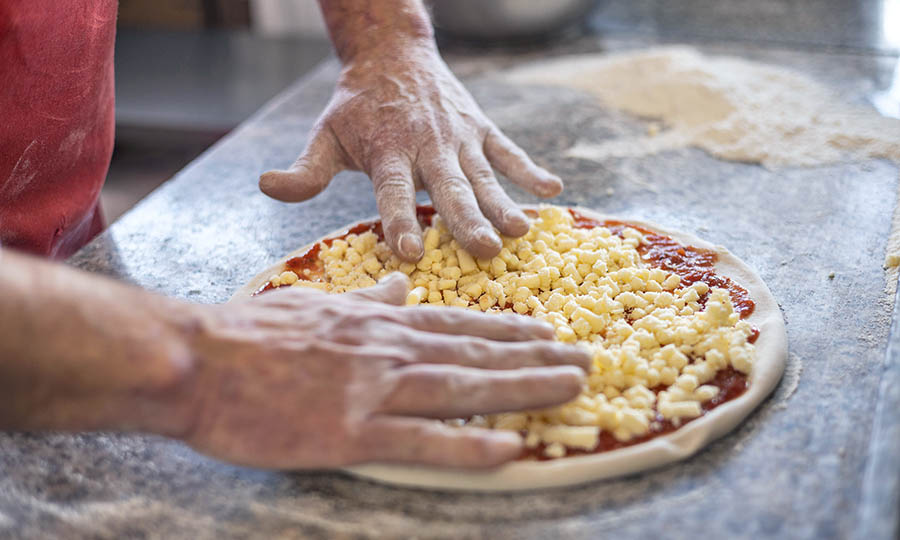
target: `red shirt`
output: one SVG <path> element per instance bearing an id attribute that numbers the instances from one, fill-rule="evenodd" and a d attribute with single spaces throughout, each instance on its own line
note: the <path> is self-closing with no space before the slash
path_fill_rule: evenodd
<path id="1" fill-rule="evenodd" d="M 104 224 L 99 205 L 99 196 L 112 153 L 114 132 L 114 91 L 113 62 L 117 0 L 0 0 L 0 243 L 5 246 L 58 258 L 70 255 L 101 231 Z"/>

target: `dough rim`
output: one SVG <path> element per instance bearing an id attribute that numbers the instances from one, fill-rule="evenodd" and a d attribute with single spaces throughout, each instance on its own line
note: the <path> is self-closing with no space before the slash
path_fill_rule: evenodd
<path id="1" fill-rule="evenodd" d="M 476 471 L 403 464 L 362 464 L 341 469 L 353 475 L 387 484 L 448 491 L 507 492 L 571 486 L 653 469 L 685 459 L 733 430 L 751 414 L 772 392 L 780 380 L 786 366 L 788 347 L 786 331 L 780 308 L 767 286 L 756 272 L 722 246 L 716 246 L 691 234 L 669 230 L 650 222 L 603 214 L 583 207 L 569 207 L 587 217 L 600 221 L 613 220 L 636 225 L 670 237 L 684 245 L 713 250 L 718 254 L 715 273 L 728 277 L 747 290 L 755 304 L 754 313 L 746 320 L 761 331 L 756 344 L 757 358 L 750 376 L 750 386 L 744 394 L 721 405 L 673 432 L 636 445 L 596 454 L 569 457 L 546 461 L 515 461 L 487 471 Z M 229 302 L 249 297 L 267 282 L 269 277 L 281 269 L 287 260 L 303 254 L 321 240 L 342 234 L 357 224 L 374 221 L 377 217 L 360 221 L 323 236 L 318 240 L 295 250 L 256 276 L 234 294 Z M 523 204 L 523 208 L 537 210 L 540 206 Z"/>

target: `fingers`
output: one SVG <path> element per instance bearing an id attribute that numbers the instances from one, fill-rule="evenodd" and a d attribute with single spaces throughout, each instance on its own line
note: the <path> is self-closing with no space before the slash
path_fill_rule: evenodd
<path id="1" fill-rule="evenodd" d="M 259 184 L 261 191 L 272 198 L 286 202 L 298 202 L 312 198 L 323 190 L 337 173 L 344 169 L 337 142 L 332 133 L 327 127 L 318 126 L 312 133 L 310 141 L 301 155 L 288 170 L 274 170 L 264 173 L 260 178 Z"/>
<path id="2" fill-rule="evenodd" d="M 494 231 L 491 225 L 481 212 L 471 187 L 459 165 L 457 157 L 453 156 L 434 155 L 424 160 L 419 173 L 430 195 L 435 208 L 446 222 L 454 238 L 469 252 L 479 258 L 490 258 L 498 254 L 502 246 L 501 240 Z"/>
<path id="3" fill-rule="evenodd" d="M 553 339 L 555 332 L 553 327 L 549 324 L 534 318 L 510 314 L 486 314 L 469 310 L 451 309 L 434 306 L 410 307 L 398 313 L 400 323 L 414 329 L 441 334 L 466 335 L 501 341 L 525 341 L 539 339 L 546 340 Z"/>
<path id="4" fill-rule="evenodd" d="M 393 305 L 400 306 L 405 305 L 406 297 L 409 291 L 409 280 L 407 276 L 399 272 L 394 272 L 379 280 L 376 285 L 346 293 L 346 296 Z"/>
<path id="5" fill-rule="evenodd" d="M 485 370 L 458 366 L 417 364 L 400 368 L 396 386 L 381 408 L 381 412 L 392 414 L 436 418 L 454 418 L 482 414 L 542 408 L 563 403 L 576 397 L 581 389 L 585 376 L 582 370 L 574 366 L 524 368 L 512 370 Z"/>
<path id="6" fill-rule="evenodd" d="M 481 149 L 465 145 L 460 154 L 460 164 L 462 169 L 469 181 L 482 212 L 504 235 L 516 237 L 524 235 L 529 229 L 529 220 L 515 202 L 511 200 L 496 180 L 490 165 L 484 156 Z"/>
<path id="7" fill-rule="evenodd" d="M 373 418 L 368 424 L 363 439 L 367 460 L 400 463 L 415 463 L 451 467 L 484 468 L 496 466 L 520 456 L 523 442 L 517 433 L 471 428 L 454 428 L 432 420 L 385 416 Z"/>
<path id="8" fill-rule="evenodd" d="M 402 259 L 409 262 L 418 261 L 424 253 L 421 228 L 416 215 L 415 189 L 412 176 L 411 166 L 408 161 L 399 156 L 385 156 L 376 160 L 370 173 L 375 191 L 376 200 L 379 212 L 382 217 L 382 225 L 386 241 L 393 251 Z"/>
<path id="9" fill-rule="evenodd" d="M 485 339 L 420 332 L 416 332 L 400 337 L 401 342 L 414 351 L 418 362 L 427 363 L 451 364 L 484 369 L 514 369 L 526 367 L 540 367 L 558 365 L 574 365 L 587 372 L 591 363 L 591 357 L 584 349 L 552 341 L 500 342 Z"/>
<path id="10" fill-rule="evenodd" d="M 484 145 L 484 153 L 491 164 L 512 182 L 524 188 L 541 197 L 547 198 L 556 196 L 564 189 L 560 178 L 535 164 L 526 153 L 497 128 L 493 126 L 486 139 Z"/>

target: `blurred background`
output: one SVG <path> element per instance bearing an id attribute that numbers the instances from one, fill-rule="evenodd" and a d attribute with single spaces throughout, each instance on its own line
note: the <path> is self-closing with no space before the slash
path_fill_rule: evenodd
<path id="1" fill-rule="evenodd" d="M 332 53 L 315 0 L 120 0 L 119 26 L 116 49 L 117 143 L 102 199 L 110 223 L 278 93 Z M 789 48 L 875 52 L 893 63 L 900 52 L 900 0 L 679 0 L 434 0 L 431 6 L 442 50 L 468 53 L 493 48 L 527 48 L 533 50 L 590 33 L 651 35 L 660 42 L 678 42 L 680 38 L 758 42 Z M 893 81 L 885 81 L 874 93 L 873 104 L 885 114 L 900 117 L 900 71 L 895 70 Z"/>
<path id="2" fill-rule="evenodd" d="M 269 99 L 311 69 L 332 51 L 315 0 L 120 0 L 116 53 L 116 145 L 102 199 L 107 218 L 111 222 L 263 105 Z"/>

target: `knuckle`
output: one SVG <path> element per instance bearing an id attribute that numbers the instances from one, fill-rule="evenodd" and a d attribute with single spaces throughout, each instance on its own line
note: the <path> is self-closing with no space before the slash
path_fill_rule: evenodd
<path id="1" fill-rule="evenodd" d="M 404 444 L 408 445 L 407 451 L 409 455 L 416 456 L 421 456 L 435 453 L 441 449 L 434 447 L 435 437 L 438 433 L 436 428 L 429 423 L 421 422 L 406 428 L 407 441 Z"/>
<path id="2" fill-rule="evenodd" d="M 538 320 L 528 316 L 509 313 L 504 313 L 501 321 L 498 321 L 511 333 L 526 335 L 530 335 L 535 328 L 541 327 L 543 323 Z"/>
<path id="3" fill-rule="evenodd" d="M 421 409 L 424 404 L 431 409 L 439 408 L 448 403 L 451 395 L 447 390 L 448 381 L 431 373 L 423 372 L 417 372 L 400 377 L 393 393 L 392 398 L 398 405 L 401 412 L 413 413 Z"/>
<path id="4" fill-rule="evenodd" d="M 488 168 L 479 167 L 470 171 L 467 175 L 471 184 L 480 186 L 496 184 L 496 180 L 492 170 Z"/>
<path id="5" fill-rule="evenodd" d="M 323 336 L 335 342 L 348 345 L 361 345 L 367 342 L 363 333 L 355 330 L 343 327 L 339 327 L 329 332 L 327 336 Z"/>
<path id="6" fill-rule="evenodd" d="M 443 175 L 432 181 L 432 187 L 438 197 L 457 199 L 465 195 L 466 189 L 465 181 L 458 176 L 448 175 Z"/>
<path id="7" fill-rule="evenodd" d="M 565 360 L 571 358 L 571 356 L 567 350 L 555 342 L 546 342 L 540 344 L 537 348 L 536 353 L 545 363 L 552 364 L 564 363 Z"/>
<path id="8" fill-rule="evenodd" d="M 393 322 L 394 316 L 392 310 L 386 308 L 379 304 L 362 305 L 355 305 L 352 312 L 347 315 L 348 321 L 363 325 L 372 325 L 376 326 L 385 323 Z"/>
<path id="9" fill-rule="evenodd" d="M 312 165 L 307 161 L 295 164 L 293 168 L 294 175 L 293 176 L 295 182 L 309 189 L 322 190 L 330 182 L 331 178 L 323 168 Z"/>
<path id="10" fill-rule="evenodd" d="M 465 359 L 477 359 L 488 360 L 494 363 L 505 359 L 503 354 L 500 354 L 499 348 L 495 346 L 485 339 L 475 338 L 463 338 L 458 346 L 459 353 L 458 357 Z"/>
<path id="11" fill-rule="evenodd" d="M 414 219 L 408 216 L 399 213 L 389 212 L 382 213 L 383 228 L 385 233 L 388 238 L 396 238 L 403 232 L 415 231 L 418 226 L 418 222 Z"/>
<path id="12" fill-rule="evenodd" d="M 397 350 L 392 353 L 388 355 L 387 359 L 392 362 L 396 365 L 408 365 L 412 364 L 416 362 L 415 354 L 409 350 L 404 349 L 402 350 Z"/>
<path id="13" fill-rule="evenodd" d="M 444 310 L 432 307 L 419 307 L 414 313 L 424 327 L 437 329 L 446 327 L 452 325 L 454 320 L 449 310 Z"/>
<path id="14" fill-rule="evenodd" d="M 393 172 L 383 175 L 375 174 L 376 181 L 374 180 L 376 196 L 383 197 L 390 197 L 398 198 L 412 191 L 412 183 L 406 176 L 399 172 Z"/>
<path id="15" fill-rule="evenodd" d="M 386 347 L 377 347 L 377 351 L 373 351 L 380 359 L 385 360 L 396 367 L 415 363 L 415 353 L 407 347 L 397 346 L 388 346 Z"/>
<path id="16" fill-rule="evenodd" d="M 489 211 L 491 219 L 499 226 L 504 226 L 508 227 L 512 225 L 524 222 L 522 215 L 517 206 L 503 191 L 499 190 L 497 192 L 493 192 L 481 203 L 485 209 L 486 215 Z"/>
<path id="17" fill-rule="evenodd" d="M 295 160 L 291 166 L 291 169 L 301 174 L 310 172 L 311 166 L 310 160 L 308 155 L 305 153 Z"/>
<path id="18" fill-rule="evenodd" d="M 438 395 L 441 403 L 456 403 L 458 398 L 464 397 L 468 394 L 467 390 L 468 386 L 464 377 L 456 373 L 452 373 L 445 376 L 439 385 L 439 390 Z"/>
<path id="19" fill-rule="evenodd" d="M 319 314 L 322 320 L 327 320 L 332 321 L 337 320 L 343 316 L 342 310 L 336 305 L 328 303 L 319 307 Z"/>

